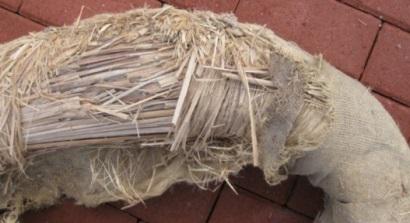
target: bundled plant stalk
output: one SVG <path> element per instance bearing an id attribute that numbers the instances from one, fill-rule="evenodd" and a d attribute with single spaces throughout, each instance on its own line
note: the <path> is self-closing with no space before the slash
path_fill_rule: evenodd
<path id="1" fill-rule="evenodd" d="M 62 196 L 74 198 L 81 204 L 92 206 L 109 201 L 124 200 L 132 205 L 161 194 L 173 184 L 182 181 L 195 184 L 205 189 L 213 181 L 228 181 L 229 175 L 237 173 L 244 165 L 252 164 L 263 169 L 267 182 L 278 185 L 290 173 L 310 174 L 318 187 L 324 178 L 316 176 L 317 167 L 330 172 L 343 165 L 335 160 L 330 169 L 320 165 L 330 157 L 323 150 L 328 144 L 339 145 L 333 137 L 346 115 L 356 112 L 354 108 L 339 114 L 337 108 L 344 107 L 341 88 L 354 82 L 317 57 L 313 57 L 296 46 L 281 39 L 265 28 L 255 25 L 238 23 L 232 15 L 217 15 L 210 12 L 188 12 L 167 6 L 159 9 L 139 9 L 116 15 L 105 14 L 77 22 L 70 27 L 53 28 L 21 38 L 0 46 L 0 187 L 3 192 L 0 196 L 1 208 L 9 210 L 4 214 L 4 222 L 14 222 L 24 210 L 52 205 Z M 371 111 L 393 124 L 389 128 L 401 155 L 407 153 L 403 148 L 407 146 L 391 119 L 377 103 Z M 317 222 L 340 222 L 336 213 L 329 208 Z M 340 160 L 347 161 L 354 153 L 344 151 Z M 368 93 L 362 86 L 356 87 L 359 94 Z M 332 193 L 329 205 L 337 204 L 335 198 Z M 407 159 L 401 159 L 402 167 L 407 167 Z M 350 222 L 363 222 L 360 216 Z M 392 178 L 393 185 L 403 180 Z"/>

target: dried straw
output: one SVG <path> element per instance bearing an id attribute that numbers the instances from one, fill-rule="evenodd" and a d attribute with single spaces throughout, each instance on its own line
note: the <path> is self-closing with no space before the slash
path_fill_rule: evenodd
<path id="1" fill-rule="evenodd" d="M 48 29 L 16 40 L 0 46 L 0 170 L 4 176 L 17 168 L 26 172 L 31 160 L 51 153 L 79 148 L 96 152 L 90 162 L 94 182 L 101 184 L 110 195 L 133 204 L 161 193 L 173 182 L 187 180 L 204 188 L 212 180 L 227 180 L 229 175 L 236 172 L 245 164 L 261 165 L 263 152 L 270 149 L 260 144 L 262 133 L 270 121 L 269 112 L 278 112 L 290 99 L 282 92 L 293 87 L 276 85 L 275 75 L 270 68 L 273 53 L 292 62 L 295 66 L 291 73 L 294 78 L 293 85 L 302 89 L 303 102 L 285 147 L 280 149 L 280 155 L 268 177 L 271 183 L 277 183 L 284 178 L 279 169 L 292 159 L 301 155 L 303 147 L 313 149 L 320 143 L 331 119 L 330 103 L 326 95 L 327 89 L 319 74 L 320 63 L 261 26 L 238 23 L 232 15 L 218 15 L 208 12 L 188 12 L 167 6 L 159 9 L 139 9 L 116 15 L 107 14 L 77 22 L 74 26 Z M 142 169 L 140 164 L 150 153 L 158 155 L 161 160 L 152 161 L 147 180 L 137 183 L 136 173 Z M 163 183 L 167 177 L 174 179 Z"/>

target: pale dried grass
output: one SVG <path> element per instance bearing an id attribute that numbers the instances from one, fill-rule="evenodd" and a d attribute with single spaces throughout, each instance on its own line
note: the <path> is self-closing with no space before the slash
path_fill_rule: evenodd
<path id="1" fill-rule="evenodd" d="M 315 149 L 327 131 L 332 118 L 326 85 L 319 75 L 321 62 L 301 53 L 295 54 L 296 47 L 275 36 L 271 31 L 260 26 L 238 23 L 232 15 L 218 15 L 208 12 L 188 12 L 167 6 L 159 9 L 138 9 L 126 13 L 101 15 L 76 23 L 70 27 L 53 28 L 21 38 L 0 46 L 0 170 L 3 175 L 26 171 L 31 160 L 50 153 L 75 148 L 86 148 L 94 151 L 90 164 L 93 184 L 102 185 L 110 196 L 119 200 L 125 200 L 132 205 L 162 193 L 174 182 L 187 181 L 206 189 L 211 181 L 228 181 L 228 176 L 249 163 L 263 167 L 266 157 L 260 157 L 268 149 L 259 144 L 261 133 L 269 123 L 270 117 L 291 99 L 289 94 L 282 93 L 283 89 L 294 89 L 290 86 L 277 86 L 274 81 L 275 77 L 269 67 L 274 53 L 294 63 L 292 85 L 302 89 L 303 104 L 284 147 L 279 152 L 279 158 L 271 161 L 265 173 L 270 183 L 277 183 L 286 178 L 286 173 L 279 172 L 289 161 L 298 157 L 307 149 Z M 13 207 L 17 214 L 27 207 Z"/>

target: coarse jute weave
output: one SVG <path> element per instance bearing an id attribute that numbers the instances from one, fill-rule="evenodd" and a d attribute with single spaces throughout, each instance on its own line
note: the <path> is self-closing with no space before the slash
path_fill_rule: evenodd
<path id="1" fill-rule="evenodd" d="M 409 222 L 409 148 L 393 120 L 367 89 L 318 57 L 312 56 L 293 44 L 285 41 L 266 28 L 256 25 L 239 23 L 232 15 L 198 11 L 190 12 L 166 6 L 158 9 L 138 9 L 120 14 L 103 14 L 66 27 L 50 28 L 18 39 L 0 46 L 0 189 L 0 207 L 7 210 L 3 216 L 5 222 L 15 222 L 23 211 L 53 205 L 62 196 L 76 199 L 79 204 L 94 206 L 104 202 L 124 200 L 132 205 L 161 194 L 174 183 L 181 181 L 195 184 L 205 189 L 213 181 L 225 181 L 230 185 L 228 176 L 238 172 L 244 165 L 252 164 L 261 168 L 269 184 L 278 184 L 290 174 L 307 175 L 313 184 L 324 189 L 327 194 L 326 208 L 316 221 L 333 223 L 346 222 Z"/>

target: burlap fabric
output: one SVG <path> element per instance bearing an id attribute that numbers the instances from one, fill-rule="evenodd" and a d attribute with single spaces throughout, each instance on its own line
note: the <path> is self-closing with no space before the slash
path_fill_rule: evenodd
<path id="1" fill-rule="evenodd" d="M 327 196 L 325 210 L 317 218 L 317 222 L 337 223 L 342 222 L 408 222 L 410 209 L 408 192 L 409 148 L 393 120 L 366 88 L 328 64 L 319 56 L 312 56 L 293 44 L 285 41 L 266 28 L 255 25 L 238 23 L 232 15 L 217 15 L 210 12 L 191 12 L 166 7 L 159 9 L 140 9 L 117 15 L 102 15 L 76 23 L 69 27 L 53 28 L 0 45 L 0 146 L 1 190 L 0 207 L 7 210 L 3 216 L 3 222 L 15 222 L 23 211 L 53 205 L 63 196 L 73 198 L 80 204 L 91 206 L 110 201 L 124 200 L 132 205 L 154 196 L 159 196 L 175 182 L 188 182 L 205 189 L 214 181 L 225 181 L 230 185 L 228 176 L 238 172 L 244 165 L 253 164 L 261 168 L 269 184 L 278 184 L 290 174 L 307 175 L 313 184 L 325 190 Z"/>

